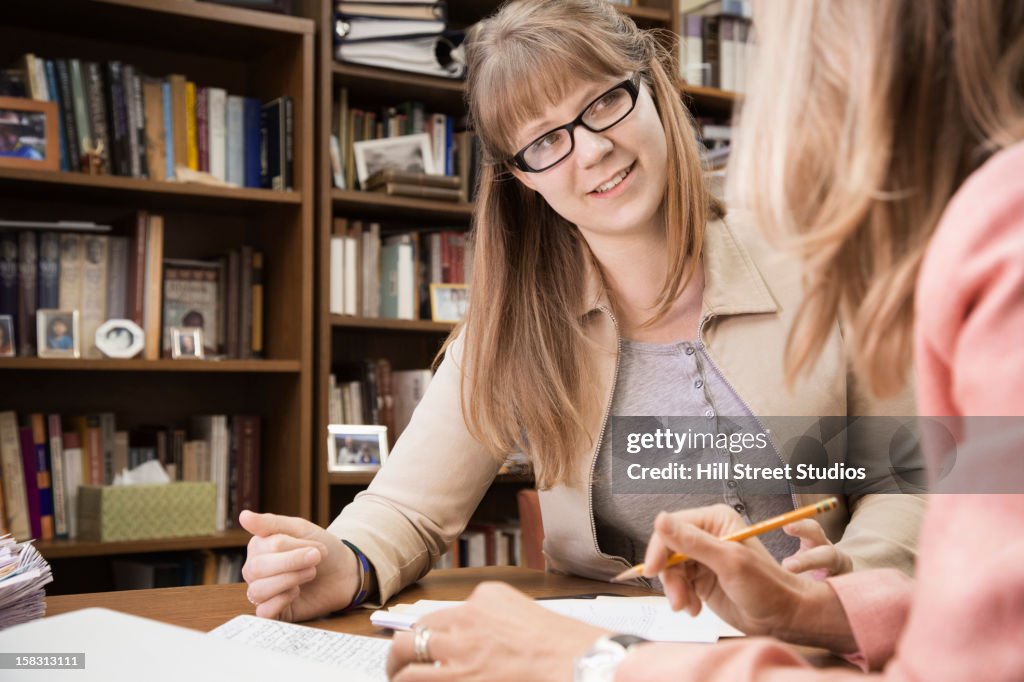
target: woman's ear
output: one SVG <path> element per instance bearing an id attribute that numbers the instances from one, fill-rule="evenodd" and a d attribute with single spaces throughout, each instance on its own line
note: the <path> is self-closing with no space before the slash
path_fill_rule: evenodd
<path id="1" fill-rule="evenodd" d="M 536 192 L 536 187 L 534 183 L 534 174 L 524 172 L 513 164 L 509 162 L 508 167 L 514 177 L 518 180 L 527 188 Z"/>

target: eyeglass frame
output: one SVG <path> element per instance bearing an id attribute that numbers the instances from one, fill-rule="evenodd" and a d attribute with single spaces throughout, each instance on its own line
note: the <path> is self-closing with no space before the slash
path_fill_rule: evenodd
<path id="1" fill-rule="evenodd" d="M 507 160 L 523 172 L 530 173 L 539 173 L 550 169 L 559 164 L 570 156 L 575 149 L 575 138 L 574 131 L 576 127 L 581 126 L 592 132 L 597 133 L 603 132 L 613 127 L 630 115 L 635 108 L 639 95 L 639 72 L 598 95 L 586 105 L 577 117 L 568 123 L 551 129 L 535 138 Z M 629 94 L 632 101 L 630 107 L 622 116 L 612 123 L 599 129 L 595 129 L 586 124 L 583 120 L 584 115 L 600 100 L 618 89 L 625 89 Z M 525 157 L 527 150 L 539 141 L 548 136 L 563 129 L 568 131 L 570 139 L 570 148 L 566 154 L 553 163 L 539 169 L 535 169 L 526 162 Z"/>

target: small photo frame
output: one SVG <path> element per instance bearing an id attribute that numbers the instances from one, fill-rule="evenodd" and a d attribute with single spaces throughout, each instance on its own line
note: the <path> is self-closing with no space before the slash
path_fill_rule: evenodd
<path id="1" fill-rule="evenodd" d="M 15 357 L 16 353 L 16 342 L 14 333 L 13 316 L 9 315 L 0 315 L 0 357 Z"/>
<path id="2" fill-rule="evenodd" d="M 172 327 L 170 330 L 172 343 L 171 354 L 173 359 L 201 359 L 205 358 L 203 342 L 203 329 L 199 327 Z"/>
<path id="3" fill-rule="evenodd" d="M 442 322 L 457 323 L 464 321 L 469 301 L 469 289 L 467 284 L 446 284 L 430 283 L 430 295 L 431 317 L 434 322 Z"/>
<path id="4" fill-rule="evenodd" d="M 39 309 L 36 316 L 37 324 L 37 330 L 38 358 L 80 358 L 80 352 L 79 312 L 75 310 Z"/>
<path id="5" fill-rule="evenodd" d="M 328 470 L 333 472 L 376 471 L 385 462 L 388 452 L 387 427 L 378 425 L 353 425 L 331 424 L 328 428 Z"/>
<path id="6" fill-rule="evenodd" d="M 110 319 L 102 324 L 97 330 L 95 336 L 95 345 L 106 357 L 118 359 L 131 359 L 141 353 L 145 345 L 144 330 L 133 321 L 126 319 Z"/>
<path id="7" fill-rule="evenodd" d="M 56 102 L 10 97 L 0 97 L 0 167 L 59 171 L 60 165 L 58 111 Z"/>
<path id="8" fill-rule="evenodd" d="M 355 142 L 353 147 L 358 181 L 362 187 L 368 178 L 377 171 L 388 169 L 431 174 L 435 173 L 430 135 L 426 133 L 415 134 Z"/>

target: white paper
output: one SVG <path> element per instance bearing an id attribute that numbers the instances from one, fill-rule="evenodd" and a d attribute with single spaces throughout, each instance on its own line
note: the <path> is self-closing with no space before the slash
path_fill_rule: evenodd
<path id="1" fill-rule="evenodd" d="M 297 656 L 306 660 L 340 666 L 363 673 L 367 679 L 387 681 L 385 666 L 390 644 L 390 640 L 341 633 L 246 615 L 240 615 L 211 631 L 209 635 L 242 643 L 264 650 Z"/>
<path id="2" fill-rule="evenodd" d="M 150 460 L 130 470 L 125 468 L 122 472 L 116 474 L 112 485 L 166 484 L 170 483 L 170 479 L 160 462 L 155 460 Z"/>
<path id="3" fill-rule="evenodd" d="M 647 597 L 600 597 L 593 599 L 538 600 L 537 604 L 563 615 L 620 633 L 630 634 L 661 642 L 715 642 L 723 632 L 735 631 L 706 606 L 696 618 L 685 613 L 672 611 L 665 596 Z M 459 605 L 459 601 L 420 600 L 414 604 L 402 604 L 385 611 L 378 611 L 371 615 L 371 622 L 378 627 L 389 627 L 393 629 L 410 629 L 419 617 L 428 613 Z"/>

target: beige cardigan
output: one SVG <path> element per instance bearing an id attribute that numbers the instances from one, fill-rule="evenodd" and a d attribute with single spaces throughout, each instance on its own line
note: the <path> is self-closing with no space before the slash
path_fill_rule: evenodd
<path id="1" fill-rule="evenodd" d="M 913 415 L 911 394 L 884 403 L 867 397 L 850 379 L 838 324 L 814 369 L 801 375 L 791 390 L 785 386 L 782 358 L 789 328 L 802 294 L 798 262 L 769 247 L 740 215 L 730 215 L 729 219 L 708 224 L 703 261 L 705 280 L 700 338 L 717 367 L 755 415 L 806 417 L 857 415 Z M 375 567 L 382 601 L 424 575 L 464 528 L 497 473 L 499 465 L 467 431 L 460 407 L 461 338 L 450 348 L 411 421 L 380 472 L 327 529 L 359 546 Z M 924 499 L 908 495 L 869 495 L 842 500 L 839 509 L 819 518 L 830 538 L 851 556 L 855 569 L 889 566 L 911 573 Z M 592 508 L 591 485 L 596 446 L 577 454 L 578 480 L 587 485 L 561 485 L 539 492 L 545 533 L 544 548 L 550 570 L 606 580 L 628 566 L 624 560 L 598 551 Z M 594 386 L 606 399 L 585 419 L 596 445 L 607 421 L 617 368 L 619 340 L 617 326 L 596 272 L 589 275 L 585 327 L 593 348 Z M 796 434 L 772 426 L 776 448 Z M 825 497 L 797 494 L 798 505 Z"/>

